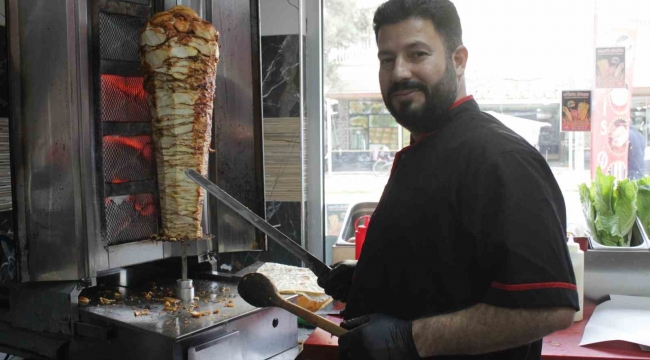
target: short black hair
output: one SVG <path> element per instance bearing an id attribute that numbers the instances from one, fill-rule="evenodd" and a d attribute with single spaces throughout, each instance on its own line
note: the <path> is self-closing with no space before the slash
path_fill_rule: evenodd
<path id="1" fill-rule="evenodd" d="M 432 21 L 435 29 L 441 36 L 447 52 L 447 56 L 451 57 L 453 53 L 462 44 L 462 29 L 460 19 L 455 6 L 450 0 L 389 0 L 381 5 L 376 11 L 374 16 L 373 23 L 376 39 L 377 39 L 380 28 L 385 25 L 396 24 L 411 18 L 418 18 Z"/>

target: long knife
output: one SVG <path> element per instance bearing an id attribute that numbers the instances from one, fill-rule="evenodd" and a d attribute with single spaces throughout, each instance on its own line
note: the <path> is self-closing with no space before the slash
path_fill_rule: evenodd
<path id="1" fill-rule="evenodd" d="M 193 169 L 188 169 L 184 172 L 188 177 L 240 215 L 257 228 L 263 232 L 299 259 L 303 261 L 307 267 L 313 271 L 316 276 L 320 277 L 331 271 L 331 268 L 303 248 L 263 219 L 242 204 L 219 187 Z"/>

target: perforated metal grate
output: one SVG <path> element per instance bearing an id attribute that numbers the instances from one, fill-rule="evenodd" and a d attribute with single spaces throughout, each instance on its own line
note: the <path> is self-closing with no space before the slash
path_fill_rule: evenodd
<path id="1" fill-rule="evenodd" d="M 143 87 L 143 77 L 127 77 L 103 74 L 101 77 L 101 120 L 104 122 L 149 122 L 151 118 L 147 100 L 147 95 Z"/>
<path id="2" fill-rule="evenodd" d="M 154 178 L 154 156 L 152 142 L 152 137 L 148 135 L 126 137 L 128 136 L 104 136 L 102 148 L 103 152 L 103 170 L 105 183 L 121 183 L 133 181 L 149 180 Z"/>
<path id="3" fill-rule="evenodd" d="M 139 62 L 140 58 L 138 53 L 140 29 L 145 25 L 147 19 L 129 16 L 112 14 L 100 12 L 99 18 L 100 54 L 101 60 L 111 60 Z"/>
<path id="4" fill-rule="evenodd" d="M 150 0 L 121 0 L 122 2 L 126 2 L 138 4 L 145 5 L 150 5 Z"/>
<path id="5" fill-rule="evenodd" d="M 106 228 L 107 233 L 106 238 L 108 245 L 113 245 L 137 241 L 148 238 L 157 233 L 158 227 L 158 210 L 155 204 L 155 197 L 151 194 L 139 194 L 105 198 Z"/>

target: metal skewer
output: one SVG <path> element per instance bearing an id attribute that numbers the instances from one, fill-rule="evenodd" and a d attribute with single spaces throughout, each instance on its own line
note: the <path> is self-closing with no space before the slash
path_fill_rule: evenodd
<path id="1" fill-rule="evenodd" d="M 187 302 L 193 300 L 194 296 L 194 292 L 193 281 L 190 279 L 188 279 L 187 264 L 187 247 L 190 245 L 185 241 L 181 241 L 182 255 L 181 254 L 182 266 L 182 278 L 177 280 L 177 284 L 176 295 L 180 300 Z"/>
<path id="2" fill-rule="evenodd" d="M 188 280 L 187 271 L 187 248 L 188 244 L 184 241 L 181 242 L 182 252 L 182 278 L 183 282 Z"/>

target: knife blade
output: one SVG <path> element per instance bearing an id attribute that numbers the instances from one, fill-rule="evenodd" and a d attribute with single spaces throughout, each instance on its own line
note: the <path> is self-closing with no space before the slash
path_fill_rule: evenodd
<path id="1" fill-rule="evenodd" d="M 316 276 L 320 277 L 331 271 L 331 268 L 292 240 L 238 201 L 218 186 L 203 176 L 193 169 L 188 169 L 184 172 L 189 178 L 225 204 L 273 240 L 295 256 L 304 262 L 307 267 L 313 271 Z"/>

